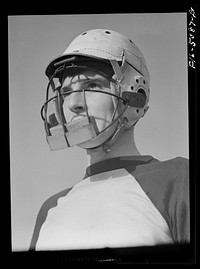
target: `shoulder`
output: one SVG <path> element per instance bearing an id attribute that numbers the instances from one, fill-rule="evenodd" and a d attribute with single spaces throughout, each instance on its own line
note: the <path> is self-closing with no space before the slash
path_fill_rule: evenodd
<path id="1" fill-rule="evenodd" d="M 167 165 L 175 166 L 177 168 L 181 168 L 185 167 L 183 168 L 188 169 L 189 164 L 189 160 L 185 158 L 181 157 L 177 157 L 175 158 L 161 162 L 162 163 L 169 164 Z"/>
<path id="2" fill-rule="evenodd" d="M 141 171 L 137 172 L 137 174 L 133 174 L 143 189 L 148 194 L 150 198 L 156 205 L 157 208 L 160 207 L 162 212 L 165 208 L 169 207 L 169 203 L 177 204 L 177 200 L 182 201 L 188 201 L 189 197 L 189 160 L 185 158 L 181 157 L 177 157 L 175 158 L 163 161 L 154 161 L 149 164 L 147 168 L 143 167 L 143 170 L 141 166 Z"/>
<path id="3" fill-rule="evenodd" d="M 180 182 L 181 181 L 187 181 L 189 177 L 189 160 L 185 158 L 181 157 L 177 157 L 172 159 L 160 162 L 159 166 L 158 164 L 158 169 L 160 169 L 164 175 L 166 175 L 168 178 L 173 179 Z"/>
<path id="4" fill-rule="evenodd" d="M 67 188 L 51 196 L 47 199 L 45 201 L 42 205 L 40 209 L 39 214 L 46 214 L 50 208 L 55 207 L 57 204 L 58 199 L 62 197 L 67 195 L 68 193 L 73 187 L 68 187 L 70 188 Z"/>
<path id="5" fill-rule="evenodd" d="M 160 169 L 170 169 L 168 168 L 172 169 L 173 173 L 174 171 L 179 172 L 184 172 L 189 170 L 189 160 L 185 158 L 181 157 L 177 157 L 175 158 L 163 161 L 158 163 L 158 167 L 160 167 Z"/>
<path id="6" fill-rule="evenodd" d="M 140 165 L 136 168 L 136 170 L 131 171 L 131 169 L 129 169 L 132 173 L 135 176 L 144 178 L 148 177 L 148 180 L 152 179 L 153 180 L 157 179 L 162 178 L 163 180 L 167 178 L 172 179 L 172 178 L 176 179 L 178 177 L 187 177 L 189 173 L 189 160 L 185 158 L 181 157 L 177 157 L 172 159 L 161 161 L 154 159 L 150 162 L 146 164 Z"/>
<path id="7" fill-rule="evenodd" d="M 187 191 L 189 184 L 189 160 L 185 158 L 181 157 L 177 157 L 175 158 L 163 161 L 159 161 L 154 158 L 150 163 L 138 166 L 136 170 L 131 173 L 142 187 L 145 190 L 149 192 L 157 195 L 161 195 L 168 190 L 174 189 L 174 188 Z"/>
<path id="8" fill-rule="evenodd" d="M 33 233 L 30 245 L 30 250 L 34 250 L 39 236 L 40 230 L 47 217 L 48 211 L 52 208 L 56 206 L 57 204 L 58 199 L 62 197 L 67 195 L 68 193 L 73 187 L 72 187 L 65 189 L 49 197 L 42 205 L 37 216 L 37 217 Z"/>
<path id="9" fill-rule="evenodd" d="M 171 176 L 173 175 L 175 176 L 179 174 L 184 174 L 189 171 L 189 160 L 185 158 L 181 157 L 175 157 L 175 158 L 167 160 L 161 161 L 156 161 L 151 163 L 150 169 L 151 169 L 158 173 L 160 172 L 162 173 L 166 173 Z"/>

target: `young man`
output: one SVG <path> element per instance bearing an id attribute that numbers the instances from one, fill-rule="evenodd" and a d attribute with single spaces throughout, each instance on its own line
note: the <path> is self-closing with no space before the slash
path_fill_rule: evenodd
<path id="1" fill-rule="evenodd" d="M 41 111 L 44 122 L 47 140 L 52 151 L 62 149 L 77 145 L 87 151 L 88 159 L 88 165 L 84 179 L 77 184 L 50 197 L 42 206 L 38 215 L 31 243 L 30 249 L 41 250 L 65 250 L 151 246 L 178 243 L 186 243 L 190 241 L 189 222 L 189 197 L 188 160 L 178 157 L 174 159 L 161 162 L 148 155 L 141 155 L 136 147 L 134 139 L 134 127 L 138 120 L 143 117 L 148 109 L 150 79 L 144 56 L 132 41 L 123 35 L 113 31 L 100 29 L 95 29 L 83 33 L 74 39 L 62 56 L 58 57 L 49 64 L 46 71 L 49 81 L 47 89 L 46 101 Z M 53 102 L 54 108 L 54 113 L 50 115 L 49 108 Z M 53 97 L 49 97 L 50 86 L 53 90 Z"/>

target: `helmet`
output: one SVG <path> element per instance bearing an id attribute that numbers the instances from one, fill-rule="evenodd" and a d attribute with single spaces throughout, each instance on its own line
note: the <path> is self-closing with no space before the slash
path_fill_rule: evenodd
<path id="1" fill-rule="evenodd" d="M 46 101 L 43 106 L 41 111 L 42 117 L 44 121 L 47 139 L 51 149 L 55 150 L 77 145 L 85 145 L 87 141 L 99 141 L 101 142 L 93 145 L 104 146 L 113 143 L 122 131 L 130 128 L 135 125 L 140 118 L 143 117 L 148 109 L 150 77 L 144 56 L 132 40 L 117 32 L 109 30 L 99 29 L 92 29 L 81 34 L 73 40 L 62 55 L 50 62 L 46 69 L 46 74 L 49 79 L 47 90 Z M 62 83 L 62 77 L 68 68 L 78 68 L 76 67 L 94 70 L 108 77 L 111 83 L 111 94 L 113 99 L 114 107 L 116 108 L 115 117 L 106 129 L 101 132 L 98 132 L 95 120 L 87 114 L 87 118 L 80 123 L 75 124 L 66 123 L 64 117 L 62 109 L 62 95 L 60 91 Z M 54 101 L 55 107 L 55 114 L 47 116 L 48 107 L 49 101 Z M 53 88 L 54 96 L 49 99 L 49 88 Z M 55 79 L 59 80 L 58 87 L 55 86 Z M 110 133 L 109 130 L 113 129 L 114 123 L 116 126 L 115 130 Z M 102 64 L 98 65 L 100 62 L 109 68 L 102 68 Z"/>

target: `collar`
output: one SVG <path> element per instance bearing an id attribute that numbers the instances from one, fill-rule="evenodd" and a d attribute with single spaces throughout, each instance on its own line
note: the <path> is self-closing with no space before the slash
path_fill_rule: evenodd
<path id="1" fill-rule="evenodd" d="M 117 157 L 105 160 L 102 161 L 94 164 L 88 167 L 87 166 L 85 177 L 84 175 L 84 179 L 93 175 L 118 169 L 130 167 L 128 166 L 135 166 L 142 165 L 157 161 L 156 159 L 149 155 L 140 155 L 138 156 L 125 156 Z"/>

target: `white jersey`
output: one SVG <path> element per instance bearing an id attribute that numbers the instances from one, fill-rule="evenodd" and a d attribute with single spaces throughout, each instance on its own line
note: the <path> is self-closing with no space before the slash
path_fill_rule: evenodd
<path id="1" fill-rule="evenodd" d="M 47 218 L 41 229 L 38 241 L 36 246 L 36 250 L 62 249 L 85 249 L 94 248 L 136 246 L 153 245 L 165 243 L 172 243 L 168 226 L 164 218 L 150 200 L 133 176 L 128 173 L 125 169 L 121 169 L 103 173 L 97 176 L 92 176 L 74 186 L 70 192 L 65 196 L 60 198 L 56 207 L 49 210 Z"/>
<path id="2" fill-rule="evenodd" d="M 152 246 L 189 241 L 189 214 L 188 169 L 187 171 L 188 163 L 184 158 L 176 158 L 172 160 L 160 162 L 149 156 L 120 157 L 101 162 L 93 165 L 87 169 L 85 178 L 79 183 L 52 196 L 43 204 L 38 215 L 31 243 L 31 249 L 42 250 L 59 250 L 109 248 L 113 248 L 145 246 Z"/>

